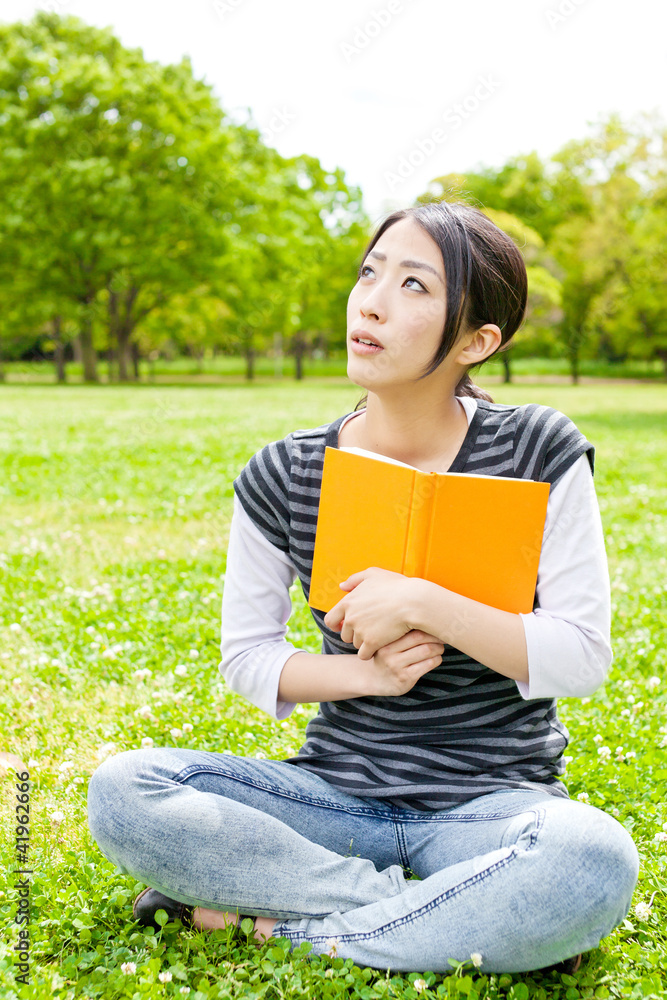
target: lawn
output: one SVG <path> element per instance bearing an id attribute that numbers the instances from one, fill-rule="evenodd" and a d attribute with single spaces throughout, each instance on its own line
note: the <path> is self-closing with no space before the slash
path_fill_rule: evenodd
<path id="1" fill-rule="evenodd" d="M 642 859 L 640 879 L 628 919 L 586 957 L 576 977 L 534 974 L 481 976 L 468 964 L 443 977 L 422 969 L 408 977 L 359 968 L 339 958 L 307 958 L 275 940 L 260 948 L 169 926 L 159 934 L 145 933 L 131 920 L 131 901 L 140 884 L 115 872 L 88 835 L 85 804 L 88 778 L 106 755 L 140 746 L 143 740 L 278 759 L 296 753 L 315 706 L 299 706 L 286 721 L 278 723 L 228 690 L 219 674 L 219 615 L 234 478 L 255 450 L 296 428 L 317 426 L 353 409 L 361 391 L 339 379 L 324 379 L 246 386 L 0 386 L 0 487 L 3 517 L 0 525 L 3 751 L 14 754 L 30 772 L 30 932 L 31 986 L 15 982 L 20 941 L 18 875 L 11 875 L 0 894 L 6 932 L 0 955 L 0 997 L 29 997 L 212 997 L 452 997 L 488 998 L 667 997 L 667 680 L 665 666 L 667 535 L 667 388 L 661 385 L 493 386 L 498 402 L 544 402 L 568 413 L 596 446 L 596 481 L 605 529 L 612 582 L 614 661 L 607 684 L 589 699 L 561 701 L 560 714 L 572 734 L 566 780 L 570 793 L 610 812 L 632 832 Z M 15 768 L 8 765 L 0 783 L 3 795 L 3 863 L 15 871 Z M 319 638 L 301 593 L 294 587 L 290 639 L 308 651 L 319 652 Z M 129 961 L 137 967 L 133 976 L 120 970 Z"/>

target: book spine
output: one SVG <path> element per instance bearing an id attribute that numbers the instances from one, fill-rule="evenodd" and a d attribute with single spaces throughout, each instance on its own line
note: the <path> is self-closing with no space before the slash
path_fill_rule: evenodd
<path id="1" fill-rule="evenodd" d="M 425 571 L 435 489 L 436 473 L 426 473 L 416 470 L 414 474 L 412 496 L 407 529 L 402 572 L 406 576 L 423 578 Z"/>

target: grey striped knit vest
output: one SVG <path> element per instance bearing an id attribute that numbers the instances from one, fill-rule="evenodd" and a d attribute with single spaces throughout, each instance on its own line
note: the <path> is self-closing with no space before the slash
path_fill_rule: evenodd
<path id="1" fill-rule="evenodd" d="M 393 697 L 368 697 L 321 703 L 318 714 L 308 723 L 304 746 L 288 762 L 318 774 L 331 784 L 352 795 L 385 800 L 401 808 L 438 811 L 500 789 L 541 789 L 566 798 L 568 790 L 558 777 L 565 771 L 562 756 L 570 735 L 557 716 L 555 699 L 523 700 L 514 681 L 486 667 L 451 646 L 446 646 L 441 665 L 423 676 L 406 695 Z M 314 429 L 296 431 L 256 452 L 234 482 L 235 492 L 247 513 L 269 541 L 288 554 L 297 571 L 304 593 L 308 597 L 325 446 L 338 447 L 338 430 L 346 416 Z M 568 417 L 551 408 L 534 404 L 511 406 L 480 401 L 450 471 L 540 480 L 553 484 L 586 452 L 593 472 L 594 449 Z M 324 625 L 324 612 L 311 611 L 323 637 L 323 654 L 356 654 L 356 648 Z"/>

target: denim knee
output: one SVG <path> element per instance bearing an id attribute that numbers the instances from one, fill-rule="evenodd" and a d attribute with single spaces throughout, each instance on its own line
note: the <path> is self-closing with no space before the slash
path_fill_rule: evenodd
<path id="1" fill-rule="evenodd" d="M 572 860 L 572 870 L 578 874 L 583 886 L 588 886 L 587 902 L 588 920 L 601 929 L 601 936 L 605 936 L 624 919 L 629 909 L 639 873 L 639 858 L 636 846 L 629 833 L 617 820 L 600 810 L 582 803 L 574 803 L 580 818 L 577 830 L 570 824 L 570 832 L 574 834 L 569 844 Z"/>
<path id="2" fill-rule="evenodd" d="M 126 825 L 125 816 L 131 814 L 137 791 L 135 786 L 136 776 L 140 767 L 144 769 L 146 765 L 146 752 L 141 750 L 131 750 L 122 752 L 107 759 L 95 770 L 89 782 L 87 802 L 88 808 L 88 823 L 91 834 L 106 857 L 118 865 L 119 861 L 113 846 L 118 834 Z"/>

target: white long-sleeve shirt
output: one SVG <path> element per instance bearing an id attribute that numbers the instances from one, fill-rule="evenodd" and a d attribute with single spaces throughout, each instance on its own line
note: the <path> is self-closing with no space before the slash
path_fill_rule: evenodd
<path id="1" fill-rule="evenodd" d="M 523 699 L 582 697 L 591 693 L 603 682 L 612 660 L 610 640 L 610 584 L 599 509 L 588 459 L 583 454 L 550 490 L 537 581 L 538 608 L 521 616 L 526 636 L 529 682 L 515 681 Z M 278 700 L 279 678 L 285 662 L 299 650 L 285 637 L 292 608 L 289 589 L 298 574 L 288 555 L 268 541 L 243 508 L 235 494 L 222 603 L 220 670 L 230 688 L 278 720 L 289 717 L 296 704 Z M 469 423 L 477 405 L 472 397 L 462 397 Z"/>

